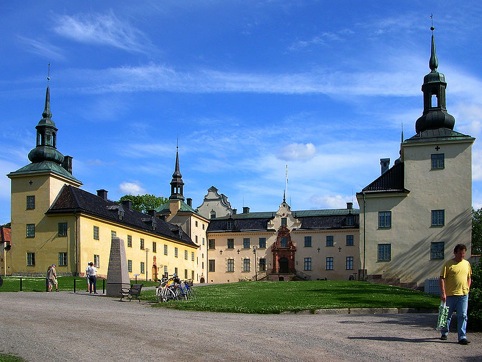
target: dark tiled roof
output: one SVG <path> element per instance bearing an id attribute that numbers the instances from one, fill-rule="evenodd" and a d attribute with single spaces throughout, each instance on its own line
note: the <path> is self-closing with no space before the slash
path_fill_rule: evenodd
<path id="1" fill-rule="evenodd" d="M 391 168 L 363 189 L 362 192 L 408 192 L 404 187 L 404 166 L 403 162 L 398 162 Z"/>
<path id="2" fill-rule="evenodd" d="M 65 185 L 60 192 L 53 204 L 47 212 L 47 215 L 55 214 L 74 213 L 82 213 L 100 218 L 107 221 L 113 222 L 145 232 L 158 235 L 184 244 L 189 246 L 198 247 L 185 232 L 176 225 L 137 211 L 124 208 L 122 204 L 107 200 L 95 195 L 75 187 Z"/>
<path id="3" fill-rule="evenodd" d="M 309 210 L 293 211 L 293 216 L 302 222 L 300 229 L 330 229 L 359 228 L 359 210 L 355 209 L 333 209 L 331 210 Z M 229 217 L 211 219 L 207 232 L 253 231 L 258 230 L 262 231 L 267 230 L 268 222 L 275 217 L 276 212 L 255 212 L 251 213 L 236 214 Z"/>

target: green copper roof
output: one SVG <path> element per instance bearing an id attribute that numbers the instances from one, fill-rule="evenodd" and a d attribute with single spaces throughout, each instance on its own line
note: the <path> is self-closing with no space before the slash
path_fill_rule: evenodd
<path id="1" fill-rule="evenodd" d="M 43 162 L 32 163 L 19 169 L 19 170 L 12 172 L 8 175 L 9 177 L 19 175 L 38 174 L 47 172 L 51 172 L 60 176 L 68 179 L 80 185 L 83 183 L 74 177 L 66 170 L 60 165 L 54 162 L 50 161 L 41 161 Z"/>
<path id="2" fill-rule="evenodd" d="M 197 211 L 190 206 L 186 203 L 184 201 L 180 201 L 180 207 L 179 212 L 189 212 L 197 214 Z M 168 202 L 161 205 L 157 208 L 155 210 L 156 212 L 161 213 L 170 212 L 170 202 Z"/>

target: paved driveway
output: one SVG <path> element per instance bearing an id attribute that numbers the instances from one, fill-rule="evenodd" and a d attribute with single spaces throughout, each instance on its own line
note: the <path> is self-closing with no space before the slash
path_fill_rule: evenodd
<path id="1" fill-rule="evenodd" d="M 0 311 L 0 352 L 16 354 L 30 361 L 137 361 L 226 361 L 386 361 L 482 361 L 482 334 L 470 334 L 469 339 L 473 342 L 467 346 L 457 345 L 455 333 L 449 334 L 449 341 L 440 341 L 434 327 L 436 320 L 436 314 L 394 314 L 372 315 L 342 314 L 335 315 L 303 314 L 260 315 L 190 312 L 153 308 L 145 302 L 123 302 L 107 297 L 65 292 L 53 293 L 0 293 L 1 306 Z"/>

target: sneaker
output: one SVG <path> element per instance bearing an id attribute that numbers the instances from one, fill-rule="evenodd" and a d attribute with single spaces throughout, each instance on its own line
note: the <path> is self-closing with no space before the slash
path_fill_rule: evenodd
<path id="1" fill-rule="evenodd" d="M 447 335 L 441 335 L 440 340 L 447 340 Z"/>
<path id="2" fill-rule="evenodd" d="M 466 345 L 470 343 L 467 339 L 462 339 L 457 342 L 462 345 Z"/>

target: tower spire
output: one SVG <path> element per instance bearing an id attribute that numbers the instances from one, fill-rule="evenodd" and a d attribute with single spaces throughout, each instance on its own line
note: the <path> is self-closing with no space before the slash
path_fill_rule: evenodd
<path id="1" fill-rule="evenodd" d="M 445 128 L 453 130 L 455 122 L 455 118 L 446 111 L 446 94 L 445 92 L 447 85 L 444 74 L 438 72 L 438 60 L 436 54 L 435 40 L 434 35 L 433 16 L 431 16 L 432 22 L 431 30 L 432 34 L 431 39 L 431 51 L 429 63 L 430 73 L 424 77 L 424 82 L 422 86 L 422 90 L 424 99 L 424 106 L 423 115 L 415 123 L 416 133 L 419 134 L 424 131 Z"/>
<path id="2" fill-rule="evenodd" d="M 170 199 L 184 200 L 183 191 L 183 186 L 184 184 L 180 170 L 179 161 L 178 143 L 177 141 L 176 149 L 176 153 L 175 168 L 174 172 L 172 176 L 171 185 L 171 194 L 169 198 Z"/>

